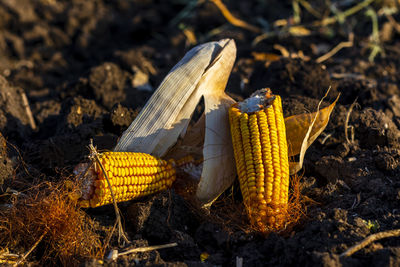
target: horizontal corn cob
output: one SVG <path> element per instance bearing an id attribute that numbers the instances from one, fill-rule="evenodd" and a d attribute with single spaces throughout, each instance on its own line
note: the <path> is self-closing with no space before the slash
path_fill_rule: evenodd
<path id="1" fill-rule="evenodd" d="M 289 169 L 287 145 L 285 127 L 282 111 L 281 100 L 278 95 L 273 96 L 269 89 L 263 89 L 256 92 L 248 99 L 243 102 L 232 105 L 229 112 L 232 139 L 234 148 L 234 153 L 241 190 L 250 221 L 262 231 L 275 230 L 281 229 L 284 225 L 288 201 L 289 175 Z"/>
<path id="2" fill-rule="evenodd" d="M 101 163 L 106 173 L 111 185 L 112 190 L 114 194 L 116 202 L 128 201 L 134 199 L 159 192 L 170 187 L 176 178 L 175 162 L 172 160 L 166 161 L 144 153 L 122 152 L 105 152 L 97 154 Z M 111 192 L 104 173 L 98 162 L 94 161 L 93 165 L 89 169 L 84 179 L 82 187 L 82 192 L 79 202 L 82 207 L 96 207 L 112 203 L 113 202 Z M 79 173 L 85 168 L 81 165 L 79 169 L 75 170 Z"/>

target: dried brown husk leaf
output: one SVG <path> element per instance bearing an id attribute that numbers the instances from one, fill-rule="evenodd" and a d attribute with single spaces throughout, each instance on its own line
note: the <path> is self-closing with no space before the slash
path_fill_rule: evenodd
<path id="1" fill-rule="evenodd" d="M 322 109 L 319 107 L 329 92 L 329 89 L 325 95 L 319 102 L 316 112 L 296 115 L 285 118 L 285 122 L 289 156 L 291 158 L 294 156 L 299 155 L 299 162 L 290 161 L 290 174 L 293 174 L 299 171 L 302 167 L 305 153 L 308 148 L 325 129 L 329 121 L 330 116 L 338 100 L 340 95 L 336 99 L 332 104 Z"/>

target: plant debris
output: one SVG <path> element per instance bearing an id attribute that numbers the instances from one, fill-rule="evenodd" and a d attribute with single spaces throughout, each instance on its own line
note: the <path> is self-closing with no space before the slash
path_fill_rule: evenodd
<path id="1" fill-rule="evenodd" d="M 101 258 L 104 252 L 104 248 L 99 235 L 95 230 L 94 221 L 89 218 L 86 213 L 78 208 L 76 202 L 71 200 L 68 194 L 73 194 L 73 191 L 67 190 L 62 183 L 46 182 L 36 185 L 21 193 L 12 201 L 11 205 L 0 209 L 0 246 L 6 248 L 15 253 L 25 253 L 19 254 L 18 263 L 22 263 L 31 252 L 39 247 L 43 254 L 37 260 L 43 263 L 63 264 L 64 266 L 77 264 L 83 260 Z"/>

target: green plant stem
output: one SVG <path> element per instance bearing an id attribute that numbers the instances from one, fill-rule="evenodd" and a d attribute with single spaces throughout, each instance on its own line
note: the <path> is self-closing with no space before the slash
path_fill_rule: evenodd
<path id="1" fill-rule="evenodd" d="M 358 12 L 364 8 L 368 6 L 373 2 L 376 0 L 364 0 L 364 1 L 350 8 L 342 13 L 341 13 L 340 17 L 344 20 L 345 18 L 354 14 Z M 331 24 L 332 24 L 338 21 L 338 16 L 333 16 L 335 17 L 331 17 L 324 19 L 317 23 L 321 26 L 325 26 Z"/>

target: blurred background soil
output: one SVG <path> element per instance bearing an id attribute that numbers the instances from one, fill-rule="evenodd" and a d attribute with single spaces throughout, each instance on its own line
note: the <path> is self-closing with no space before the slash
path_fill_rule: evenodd
<path id="1" fill-rule="evenodd" d="M 226 19 L 214 1 L 177 0 L 167 1 L 145 0 L 67 0 L 0 0 L 0 181 L 3 193 L 10 189 L 15 179 L 56 181 L 63 174 L 71 174 L 75 165 L 87 158 L 90 138 L 101 149 L 111 149 L 168 72 L 190 48 L 199 43 L 233 37 L 238 48 L 237 59 L 226 90 L 235 100 L 242 100 L 259 88 L 269 87 L 283 98 L 285 116 L 313 111 L 329 86 L 331 91 L 325 104 L 332 102 L 340 91 L 341 96 L 325 131 L 307 152 L 301 180 L 301 191 L 314 203 L 308 206 L 305 219 L 287 235 L 272 234 L 265 237 L 203 219 L 173 190 L 143 200 L 121 204 L 126 229 L 134 244 L 140 246 L 177 242 L 177 247 L 118 258 L 117 265 L 198 266 L 233 266 L 242 259 L 244 266 L 366 266 L 400 266 L 400 238 L 383 239 L 346 258 L 338 255 L 370 234 L 400 227 L 400 4 L 398 0 L 365 1 L 304 0 L 282 1 L 223 1 L 231 14 L 254 27 L 237 27 Z M 101 226 L 112 227 L 114 219 L 113 207 L 85 210 Z M 233 198 L 237 209 L 243 209 L 236 183 L 234 189 L 223 196 Z M 27 259 L 40 262 L 40 249 Z M 338 45 L 344 46 L 335 54 L 324 56 Z M 97 265 L 101 263 L 85 259 L 87 264 Z M 4 206 L 8 200 L 0 199 Z"/>

